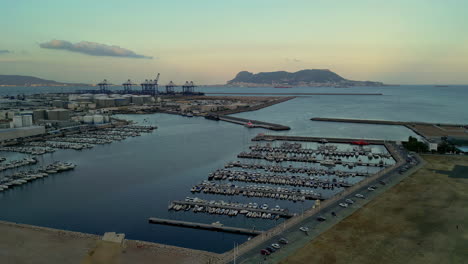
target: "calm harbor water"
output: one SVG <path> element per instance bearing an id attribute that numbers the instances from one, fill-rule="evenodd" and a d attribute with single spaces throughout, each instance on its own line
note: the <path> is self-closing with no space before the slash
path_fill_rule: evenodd
<path id="1" fill-rule="evenodd" d="M 39 157 L 41 164 L 57 160 L 74 162 L 78 165 L 75 170 L 46 178 L 0 193 L 0 219 L 10 221 L 97 234 L 109 231 L 123 232 L 130 238 L 218 252 L 222 252 L 231 248 L 234 242 L 240 243 L 248 239 L 244 236 L 148 224 L 146 220 L 150 217 L 168 218 L 209 223 L 219 221 L 227 225 L 266 229 L 282 221 L 247 219 L 241 216 L 233 217 L 167 211 L 168 201 L 184 199 L 187 195 L 216 200 L 265 203 L 287 207 L 296 212 L 311 206 L 311 202 L 297 203 L 259 198 L 247 198 L 236 196 L 202 195 L 192 195 L 189 188 L 207 178 L 208 173 L 223 167 L 226 162 L 235 161 L 237 153 L 247 150 L 251 139 L 258 133 L 270 133 L 309 136 L 315 136 L 402 140 L 415 134 L 403 127 L 320 122 L 309 121 L 311 117 L 358 118 L 406 121 L 418 121 L 448 123 L 468 123 L 468 118 L 464 98 L 468 98 L 468 89 L 463 87 L 401 86 L 397 87 L 359 88 L 297 88 L 285 89 L 263 88 L 199 88 L 206 92 L 381 92 L 384 96 L 304 96 L 254 112 L 239 113 L 235 116 L 288 125 L 293 129 L 286 132 L 272 132 L 259 129 L 250 129 L 229 123 L 161 114 L 129 116 L 121 117 L 135 120 L 142 124 L 153 124 L 160 127 L 152 133 L 106 145 L 99 145 L 87 151 L 62 150 Z M 46 88 L 31 87 L 17 88 L 1 87 L 0 94 L 51 92 L 59 92 L 75 89 L 54 87 Z M 0 152 L 0 156 L 19 159 L 23 154 Z M 4 171 L 0 175 L 8 174 L 12 171 Z"/>

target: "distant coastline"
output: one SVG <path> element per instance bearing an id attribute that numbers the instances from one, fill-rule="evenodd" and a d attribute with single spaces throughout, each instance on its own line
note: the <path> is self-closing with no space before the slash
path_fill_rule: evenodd
<path id="1" fill-rule="evenodd" d="M 227 82 L 227 85 L 238 87 L 272 87 L 279 88 L 304 87 L 324 87 L 347 88 L 355 86 L 385 86 L 385 84 L 381 82 L 369 81 L 358 81 L 346 79 L 328 69 L 307 69 L 294 72 L 279 71 L 273 72 L 261 72 L 256 74 L 246 71 L 242 71 L 237 74 L 234 79 Z"/>
<path id="2" fill-rule="evenodd" d="M 30 87 L 53 86 L 90 86 L 89 84 L 79 83 L 69 83 L 53 81 L 31 76 L 17 75 L 0 75 L 0 87 L 18 87 L 23 86 Z"/>

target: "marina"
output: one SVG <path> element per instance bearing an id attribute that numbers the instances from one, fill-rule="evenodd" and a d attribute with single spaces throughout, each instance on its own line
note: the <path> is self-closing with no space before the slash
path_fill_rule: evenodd
<path id="1" fill-rule="evenodd" d="M 124 126 L 107 127 L 95 130 L 82 130 L 72 133 L 46 137 L 42 140 L 30 141 L 17 145 L 5 147 L 0 147 L 0 151 L 6 151 L 23 153 L 35 155 L 41 155 L 53 152 L 57 149 L 67 149 L 80 150 L 93 148 L 96 145 L 109 144 L 115 141 L 121 141 L 129 137 L 134 137 L 141 136 L 142 133 L 149 133 L 158 128 L 155 126 L 124 125 Z"/>
<path id="2" fill-rule="evenodd" d="M 374 177 L 378 172 L 395 164 L 395 160 L 384 145 L 374 142 L 372 146 L 366 142 L 350 140 L 346 142 L 332 143 L 325 139 L 318 140 L 314 148 L 308 140 L 296 142 L 281 138 L 281 140 L 269 140 L 264 144 L 257 143 L 248 147 L 250 152 L 243 151 L 237 155 L 238 160 L 225 163 L 224 168 L 209 173 L 208 178 L 200 183 L 192 186 L 191 193 L 203 194 L 206 198 L 194 197 L 187 197 L 185 201 L 175 200 L 170 203 L 168 210 L 178 212 L 206 213 L 216 215 L 224 215 L 232 217 L 243 215 L 248 218 L 271 219 L 289 218 L 300 212 L 289 208 L 288 203 L 303 203 L 310 201 L 318 202 L 330 199 L 368 178 Z M 239 202 L 238 197 L 250 199 L 257 198 L 279 201 L 284 201 L 284 208 L 277 205 L 271 209 L 267 203 L 257 202 Z M 234 197 L 229 202 L 209 199 L 209 196 L 222 196 Z M 263 162 L 248 162 L 262 158 Z M 370 171 L 362 169 L 369 167 L 374 168 Z M 258 141 L 258 134 L 254 141 Z M 336 166 L 341 168 L 331 169 Z M 317 164 L 308 165 L 312 162 Z M 289 163 L 284 165 L 278 163 Z M 374 190 L 373 186 L 368 188 Z"/>

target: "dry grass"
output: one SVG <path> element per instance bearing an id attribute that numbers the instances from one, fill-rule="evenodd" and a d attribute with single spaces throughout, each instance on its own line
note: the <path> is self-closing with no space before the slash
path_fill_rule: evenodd
<path id="1" fill-rule="evenodd" d="M 348 263 L 357 263 L 361 264 L 374 263 L 384 264 L 389 263 L 422 263 L 426 264 L 435 263 L 468 263 L 468 179 L 449 177 L 441 171 L 452 170 L 455 164 L 468 166 L 468 157 L 461 157 L 423 156 L 428 164 L 423 168 L 361 209 L 280 263 Z"/>

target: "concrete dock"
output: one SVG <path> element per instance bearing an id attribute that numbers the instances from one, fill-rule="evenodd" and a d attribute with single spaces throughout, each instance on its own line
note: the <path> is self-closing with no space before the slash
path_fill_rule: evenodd
<path id="1" fill-rule="evenodd" d="M 324 139 L 328 143 L 351 143 L 355 141 L 361 140 L 362 139 L 340 138 L 312 137 L 290 136 L 272 135 L 260 134 L 258 135 L 251 140 L 254 141 L 273 141 L 277 140 L 284 141 L 290 141 L 311 142 L 315 142 L 324 143 Z M 370 144 L 378 144 L 380 145 L 386 143 L 382 140 L 371 140 L 365 139 L 366 142 Z"/>
<path id="2" fill-rule="evenodd" d="M 241 118 L 229 116 L 221 115 L 217 117 L 219 118 L 217 119 L 228 122 L 242 125 L 246 126 L 250 122 L 252 125 L 248 127 L 255 128 L 263 128 L 271 130 L 279 131 L 286 130 L 290 130 L 290 127 L 281 125 L 279 124 L 270 123 L 254 120 L 252 120 Z"/>
<path id="3" fill-rule="evenodd" d="M 236 95 L 294 95 L 335 95 L 344 96 L 348 95 L 359 96 L 380 96 L 384 94 L 380 93 L 231 93 L 221 92 L 217 92 L 215 93 L 206 93 L 204 94 L 209 94 Z"/>
<path id="4" fill-rule="evenodd" d="M 218 224 L 208 224 L 192 222 L 183 221 L 166 219 L 154 218 L 149 218 L 149 223 L 155 224 L 168 225 L 197 229 L 209 230 L 213 231 L 240 234 L 257 236 L 256 235 L 262 234 L 263 231 L 251 229 L 232 227 L 230 227 Z"/>
<path id="5" fill-rule="evenodd" d="M 417 122 L 390 121 L 382 120 L 374 120 L 354 119 L 332 118 L 322 118 L 316 117 L 310 119 L 313 121 L 335 122 L 352 123 L 366 124 L 389 125 L 396 125 L 403 126 L 411 130 L 417 134 L 427 139 L 439 139 L 445 136 L 463 139 L 468 139 L 468 125 L 464 124 L 433 123 Z"/>

